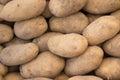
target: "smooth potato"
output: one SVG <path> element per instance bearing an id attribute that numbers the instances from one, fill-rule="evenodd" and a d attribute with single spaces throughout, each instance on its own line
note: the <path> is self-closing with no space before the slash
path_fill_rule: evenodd
<path id="1" fill-rule="evenodd" d="M 53 80 L 53 79 L 41 77 L 40 77 L 38 78 L 37 78 L 25 79 L 23 80 Z"/>
<path id="2" fill-rule="evenodd" d="M 0 75 L 4 75 L 3 76 L 7 74 L 8 70 L 8 67 L 4 65 L 1 63 L 0 64 Z"/>
<path id="3" fill-rule="evenodd" d="M 69 78 L 66 74 L 62 73 L 61 74 L 57 76 L 54 80 L 68 80 L 68 78 Z"/>
<path id="4" fill-rule="evenodd" d="M 110 14 L 120 20 L 120 10 L 118 10 L 112 13 Z"/>

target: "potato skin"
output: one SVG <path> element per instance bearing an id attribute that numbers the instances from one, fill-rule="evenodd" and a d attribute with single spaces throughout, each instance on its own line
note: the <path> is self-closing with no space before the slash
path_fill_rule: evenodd
<path id="1" fill-rule="evenodd" d="M 53 80 L 53 79 L 41 77 L 36 78 L 26 79 L 23 80 Z"/>
<path id="2" fill-rule="evenodd" d="M 105 58 L 100 66 L 96 71 L 96 75 L 108 80 L 120 80 L 120 59 L 119 58 L 109 57 L 107 58 Z M 111 69 L 112 69 L 112 70 L 111 71 Z"/>
<path id="3" fill-rule="evenodd" d="M 21 65 L 20 70 L 21 75 L 25 78 L 40 77 L 42 76 L 43 77 L 53 78 L 57 76 L 63 69 L 65 65 L 65 63 L 64 59 L 55 55 L 48 51 L 44 52 L 43 52 L 39 54 L 37 58 L 30 62 L 23 65 Z"/>
<path id="4" fill-rule="evenodd" d="M 95 76 L 75 76 L 68 79 L 69 80 L 104 80 L 100 78 Z"/>
<path id="5" fill-rule="evenodd" d="M 13 66 L 23 64 L 27 62 L 32 60 L 33 58 L 37 56 L 39 50 L 37 45 L 36 45 L 32 43 L 29 43 L 25 44 L 21 44 L 9 46 L 3 49 L 0 55 L 0 61 L 6 65 L 11 66 Z"/>
<path id="6" fill-rule="evenodd" d="M 68 80 L 68 78 L 69 78 L 66 74 L 62 73 L 61 74 L 57 76 L 54 80 Z"/>
<path id="7" fill-rule="evenodd" d="M 65 72 L 66 74 L 70 76 L 81 75 L 86 74 L 96 69 L 97 68 L 98 68 L 102 61 L 103 57 L 103 51 L 100 47 L 96 46 L 89 46 L 91 47 L 87 47 L 89 48 L 80 56 L 69 59 L 66 61 Z"/>
<path id="8" fill-rule="evenodd" d="M 116 35 L 119 31 L 120 29 L 120 25 L 119 20 L 112 16 L 104 16 L 102 17 L 101 17 L 94 21 L 94 22 L 87 26 L 87 28 L 85 28 L 83 32 L 83 36 L 86 37 L 89 43 L 89 45 L 96 45 L 101 43 L 111 38 Z"/>
<path id="9" fill-rule="evenodd" d="M 38 17 L 31 19 L 23 21 L 17 22 L 15 23 L 14 27 L 14 31 L 17 37 L 21 38 L 22 39 L 27 40 L 37 37 L 41 35 L 47 30 L 48 26 L 46 21 L 44 17 L 40 16 L 41 17 Z"/>
<path id="10" fill-rule="evenodd" d="M 64 17 L 72 14 L 77 12 L 82 9 L 87 1 L 88 0 L 50 0 L 49 7 L 50 10 L 53 15 L 59 17 Z M 58 4 L 59 4 L 59 5 L 58 6 Z"/>
<path id="11" fill-rule="evenodd" d="M 77 13 L 76 13 L 72 15 L 66 17 L 60 18 L 56 17 L 52 17 L 49 22 L 50 28 L 53 32 L 54 31 L 64 33 L 81 33 L 85 28 L 85 26 L 86 28 L 89 22 L 88 19 L 83 13 L 79 12 Z"/>
<path id="12" fill-rule="evenodd" d="M 8 71 L 8 67 L 4 65 L 1 63 L 0 64 L 0 75 L 4 75 L 2 76 L 6 75 L 6 74 Z"/>
<path id="13" fill-rule="evenodd" d="M 82 54 L 84 52 L 88 45 L 88 43 L 85 37 L 84 37 L 79 34 L 74 33 L 70 33 L 70 34 L 61 35 L 53 37 L 48 40 L 48 46 L 49 50 L 55 54 L 60 56 L 69 58 L 72 57 L 78 56 Z"/>
<path id="14" fill-rule="evenodd" d="M 120 10 L 118 10 L 112 13 L 110 14 L 120 20 Z"/>
<path id="15" fill-rule="evenodd" d="M 48 32 L 42 35 L 43 36 L 38 37 L 33 40 L 33 43 L 37 44 L 39 47 L 39 49 L 42 53 L 44 51 L 48 51 L 49 50 L 48 47 L 47 43 L 50 38 L 55 36 L 62 35 L 61 33 L 55 32 Z"/>
<path id="16" fill-rule="evenodd" d="M 0 14 L 0 18 L 1 18 L 7 21 L 19 21 L 29 19 L 35 17 L 39 15 L 44 11 L 46 4 L 46 0 L 28 0 L 30 1 L 22 0 L 13 0 L 11 1 L 7 4 L 6 4 Z"/>
<path id="17" fill-rule="evenodd" d="M 95 14 L 103 14 L 112 12 L 119 9 L 120 7 L 120 0 L 88 0 L 86 6 L 85 4 L 84 10 L 90 13 Z"/>
<path id="18" fill-rule="evenodd" d="M 0 74 L 0 80 L 3 80 L 3 78 Z"/>

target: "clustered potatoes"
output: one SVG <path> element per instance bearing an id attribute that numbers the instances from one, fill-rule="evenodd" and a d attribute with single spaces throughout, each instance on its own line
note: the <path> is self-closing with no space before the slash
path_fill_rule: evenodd
<path id="1" fill-rule="evenodd" d="M 120 0 L 0 0 L 0 80 L 120 80 Z"/>

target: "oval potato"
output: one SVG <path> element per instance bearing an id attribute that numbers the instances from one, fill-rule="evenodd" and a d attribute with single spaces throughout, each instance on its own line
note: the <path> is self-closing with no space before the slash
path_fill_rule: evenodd
<path id="1" fill-rule="evenodd" d="M 41 77 L 40 77 L 38 78 L 37 78 L 25 79 L 23 80 L 53 80 L 53 79 Z"/>
<path id="2" fill-rule="evenodd" d="M 61 74 L 57 76 L 54 80 L 68 80 L 68 78 L 69 78 L 66 74 L 62 73 Z"/>
<path id="3" fill-rule="evenodd" d="M 118 10 L 112 13 L 110 14 L 120 20 L 120 10 Z"/>
<path id="4" fill-rule="evenodd" d="M 8 67 L 1 63 L 0 64 L 0 75 L 4 75 L 3 76 L 7 74 L 8 70 Z"/>

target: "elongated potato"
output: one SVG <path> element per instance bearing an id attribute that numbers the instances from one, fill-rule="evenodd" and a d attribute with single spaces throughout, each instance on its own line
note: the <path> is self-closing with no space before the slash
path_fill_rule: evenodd
<path id="1" fill-rule="evenodd" d="M 39 46 L 39 49 L 42 53 L 44 51 L 48 51 L 49 50 L 47 44 L 47 43 L 49 39 L 50 38 L 55 36 L 62 35 L 61 33 L 53 32 L 49 32 L 47 33 L 46 33 L 39 37 L 34 39 L 33 42 Z"/>
<path id="2" fill-rule="evenodd" d="M 0 75 L 6 75 L 6 74 L 8 71 L 8 67 L 4 65 L 1 63 L 0 64 Z"/>
<path id="3" fill-rule="evenodd" d="M 61 74 L 57 76 L 54 80 L 68 80 L 68 78 L 69 78 L 66 74 L 62 73 Z"/>
<path id="4" fill-rule="evenodd" d="M 109 57 L 107 58 L 105 58 L 100 66 L 96 71 L 96 75 L 97 75 L 105 79 L 110 80 L 120 80 L 120 59 L 119 58 Z"/>
<path id="5" fill-rule="evenodd" d="M 53 79 L 41 77 L 40 77 L 38 78 L 37 78 L 25 79 L 23 80 L 53 80 Z"/>
<path id="6" fill-rule="evenodd" d="M 117 34 L 119 32 L 120 28 L 120 24 L 119 20 L 112 16 L 104 16 L 102 17 L 101 17 L 94 21 L 94 22 L 87 26 L 87 28 L 85 28 L 84 32 L 83 30 L 83 36 L 86 37 L 90 45 L 96 45 L 101 43 L 111 38 Z"/>
<path id="7" fill-rule="evenodd" d="M 49 39 L 48 42 L 48 47 L 50 51 L 57 55 L 64 57 L 69 57 L 67 58 L 78 56 L 82 54 L 86 49 L 88 45 L 88 43 L 85 37 L 84 37 L 79 34 L 73 33 L 71 33 L 69 34 L 56 36 Z"/>
<path id="8" fill-rule="evenodd" d="M 100 78 L 95 76 L 75 76 L 68 79 L 69 80 L 104 80 Z"/>
<path id="9" fill-rule="evenodd" d="M 48 26 L 47 27 L 47 23 L 45 19 L 43 19 L 45 18 L 41 16 L 39 17 L 38 17 L 31 19 L 23 21 L 17 22 L 15 23 L 14 27 L 14 31 L 17 37 L 19 37 L 19 38 L 27 40 L 37 37 L 41 35 L 46 31 Z"/>
<path id="10" fill-rule="evenodd" d="M 120 33 L 108 41 L 104 43 L 103 50 L 104 48 L 105 52 L 112 56 L 119 57 L 120 57 Z"/>
<path id="11" fill-rule="evenodd" d="M 30 1 L 22 0 L 13 0 L 9 2 L 9 3 L 5 5 L 0 14 L 0 18 L 1 18 L 7 21 L 19 21 L 32 18 L 37 16 L 41 14 L 44 10 L 46 5 L 46 0 L 28 0 Z"/>
<path id="12" fill-rule="evenodd" d="M 65 33 L 81 33 L 85 28 L 88 24 L 89 23 L 88 19 L 83 13 L 79 12 L 77 13 L 76 13 L 72 15 L 66 17 L 60 18 L 56 17 L 52 17 L 49 22 L 50 26 L 50 29 L 53 31 Z"/>
<path id="13" fill-rule="evenodd" d="M 120 9 L 120 0 L 88 0 L 86 6 L 85 4 L 84 10 L 90 13 L 95 14 L 103 14 L 115 11 L 116 10 Z"/>
<path id="14" fill-rule="evenodd" d="M 64 59 L 55 55 L 50 52 L 46 51 L 48 52 L 44 52 L 40 53 L 40 55 L 34 60 L 21 66 L 20 68 L 20 72 L 23 77 L 25 78 L 40 77 L 42 76 L 43 77 L 53 78 L 57 76 L 63 69 L 65 65 L 65 63 Z"/>
<path id="15" fill-rule="evenodd" d="M 3 78 L 0 74 L 0 80 L 3 80 Z"/>
<path id="16" fill-rule="evenodd" d="M 1 5 L 2 4 L 5 4 L 9 2 L 10 1 L 12 0 L 0 0 Z"/>
<path id="17" fill-rule="evenodd" d="M 118 10 L 112 13 L 110 14 L 120 20 L 120 10 Z"/>
<path id="18" fill-rule="evenodd" d="M 28 44 L 21 44 L 9 46 L 3 49 L 0 55 L 0 61 L 6 65 L 11 66 L 23 64 L 27 62 L 32 60 L 33 58 L 37 56 L 38 52 L 39 51 L 38 46 L 34 45 L 36 44 L 30 43 L 26 43 Z"/>
<path id="19" fill-rule="evenodd" d="M 87 47 L 89 48 L 80 56 L 73 58 L 67 60 L 65 68 L 65 72 L 66 74 L 71 76 L 80 75 L 86 74 L 94 70 L 99 67 L 102 61 L 103 57 L 103 51 L 100 47 L 96 46 L 89 46 L 91 47 Z"/>
<path id="20" fill-rule="evenodd" d="M 87 1 L 88 0 L 50 0 L 49 7 L 50 10 L 52 14 L 58 17 L 64 17 L 72 14 L 77 12 L 82 9 Z M 58 4 L 59 4 L 59 5 L 58 6 Z"/>

